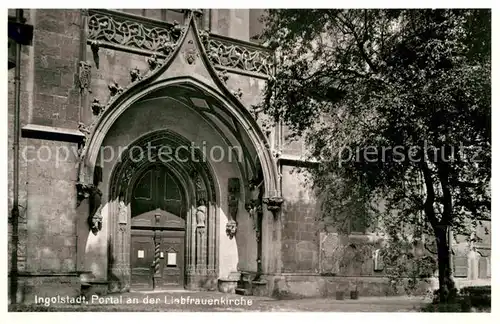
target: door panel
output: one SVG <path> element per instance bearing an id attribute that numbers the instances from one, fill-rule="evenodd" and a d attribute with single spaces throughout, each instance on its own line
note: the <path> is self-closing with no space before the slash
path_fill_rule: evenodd
<path id="1" fill-rule="evenodd" d="M 143 288 L 152 287 L 152 264 L 154 260 L 154 246 L 153 237 L 150 233 L 132 232 L 131 243 L 131 282 L 132 286 Z"/>
<path id="2" fill-rule="evenodd" d="M 134 187 L 132 195 L 132 217 L 154 210 L 158 208 L 183 218 L 185 214 L 184 200 L 178 183 L 169 173 L 164 167 L 155 167 L 147 170 L 140 176 Z"/>
<path id="3" fill-rule="evenodd" d="M 173 286 L 184 285 L 184 237 L 176 237 L 168 236 L 168 233 L 165 234 L 166 237 L 162 237 L 161 242 L 161 250 L 164 254 L 164 257 L 161 261 L 161 268 L 163 281 L 165 286 Z"/>
<path id="4" fill-rule="evenodd" d="M 161 284 L 157 288 L 166 287 L 183 287 L 184 283 L 184 231 L 169 231 L 158 230 L 157 235 L 157 239 L 160 243 L 160 264 Z M 153 288 L 153 275 L 154 249 L 155 243 L 153 230 L 132 230 L 131 264 L 132 286 L 136 288 Z"/>

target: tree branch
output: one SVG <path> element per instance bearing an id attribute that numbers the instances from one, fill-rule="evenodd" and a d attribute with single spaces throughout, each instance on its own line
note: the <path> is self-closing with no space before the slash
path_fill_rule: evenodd
<path id="1" fill-rule="evenodd" d="M 341 16 L 341 14 L 339 14 L 338 18 L 351 32 L 353 36 L 362 57 L 372 70 L 373 72 L 378 73 L 378 69 L 371 59 L 369 57 L 365 50 L 364 46 L 365 42 L 360 40 L 359 36 L 355 30 L 355 26 L 350 22 L 349 22 L 346 17 L 345 21 Z"/>

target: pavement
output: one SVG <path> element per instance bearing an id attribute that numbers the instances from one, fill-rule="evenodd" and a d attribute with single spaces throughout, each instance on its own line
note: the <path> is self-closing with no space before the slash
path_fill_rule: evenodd
<path id="1" fill-rule="evenodd" d="M 40 301 L 40 305 L 20 306 L 16 308 L 8 307 L 12 311 L 29 311 L 116 312 L 258 312 L 418 312 L 423 305 L 431 301 L 422 297 L 410 297 L 406 296 L 388 297 L 361 297 L 356 300 L 335 300 L 335 298 L 310 298 L 279 300 L 268 297 L 244 296 L 204 291 L 167 290 L 165 291 L 140 291 L 102 296 L 95 295 L 77 304 L 69 305 L 68 301 L 54 300 Z"/>

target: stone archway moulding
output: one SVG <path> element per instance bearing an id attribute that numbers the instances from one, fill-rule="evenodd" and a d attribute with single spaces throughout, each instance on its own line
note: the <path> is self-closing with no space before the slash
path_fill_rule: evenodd
<path id="1" fill-rule="evenodd" d="M 220 204 L 219 188 L 215 174 L 210 164 L 201 159 L 202 154 L 199 150 L 195 151 L 196 162 L 188 160 L 180 163 L 174 159 L 167 161 L 162 161 L 159 157 L 159 151 L 154 151 L 146 158 L 143 153 L 135 154 L 131 151 L 133 147 L 140 147 L 144 150 L 151 143 L 154 147 L 163 146 L 168 146 L 174 149 L 179 146 L 185 146 L 189 144 L 188 140 L 177 133 L 167 130 L 158 130 L 145 134 L 132 142 L 131 146 L 123 152 L 112 170 L 108 189 L 107 206 L 109 242 L 108 251 L 108 278 L 110 291 L 129 291 L 131 283 L 130 262 L 130 250 L 132 223 L 131 197 L 133 188 L 140 174 L 149 167 L 156 166 L 166 166 L 181 186 L 186 198 L 185 231 L 185 260 L 186 288 L 191 289 L 199 289 L 201 283 L 213 286 L 218 274 L 219 258 L 217 237 L 219 213 L 216 207 Z M 202 231 L 196 222 L 195 211 L 201 207 L 198 203 L 201 197 L 204 201 L 205 219 Z"/>
<path id="2" fill-rule="evenodd" d="M 271 153 L 267 138 L 251 114 L 240 101 L 217 76 L 217 72 L 211 63 L 204 48 L 202 40 L 205 34 L 198 32 L 195 20 L 191 14 L 188 25 L 183 28 L 182 33 L 174 48 L 161 65 L 152 70 L 150 74 L 141 79 L 137 80 L 124 89 L 120 89 L 111 99 L 92 125 L 90 129 L 84 127 L 80 130 L 86 134 L 85 144 L 82 150 L 79 175 L 79 186 L 91 186 L 95 167 L 99 151 L 106 135 L 113 124 L 126 109 L 145 96 L 157 90 L 176 84 L 189 84 L 215 98 L 243 127 L 255 148 L 262 167 L 265 192 L 264 198 L 270 210 L 280 205 L 282 201 L 279 189 L 279 180 L 276 161 Z M 212 87 L 190 76 L 185 76 L 165 78 L 166 71 L 185 46 L 192 52 L 193 42 L 186 42 L 189 33 L 208 72 L 218 89 Z"/>

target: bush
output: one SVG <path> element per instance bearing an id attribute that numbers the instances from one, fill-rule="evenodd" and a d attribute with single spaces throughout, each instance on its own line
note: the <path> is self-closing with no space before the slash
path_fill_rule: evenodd
<path id="1" fill-rule="evenodd" d="M 449 302 L 443 303 L 439 303 L 439 291 L 435 289 L 433 302 L 422 308 L 423 312 L 482 312 L 489 312 L 491 309 L 491 286 L 486 286 L 484 287 L 466 287 L 456 292 L 456 294 L 451 294 Z"/>

